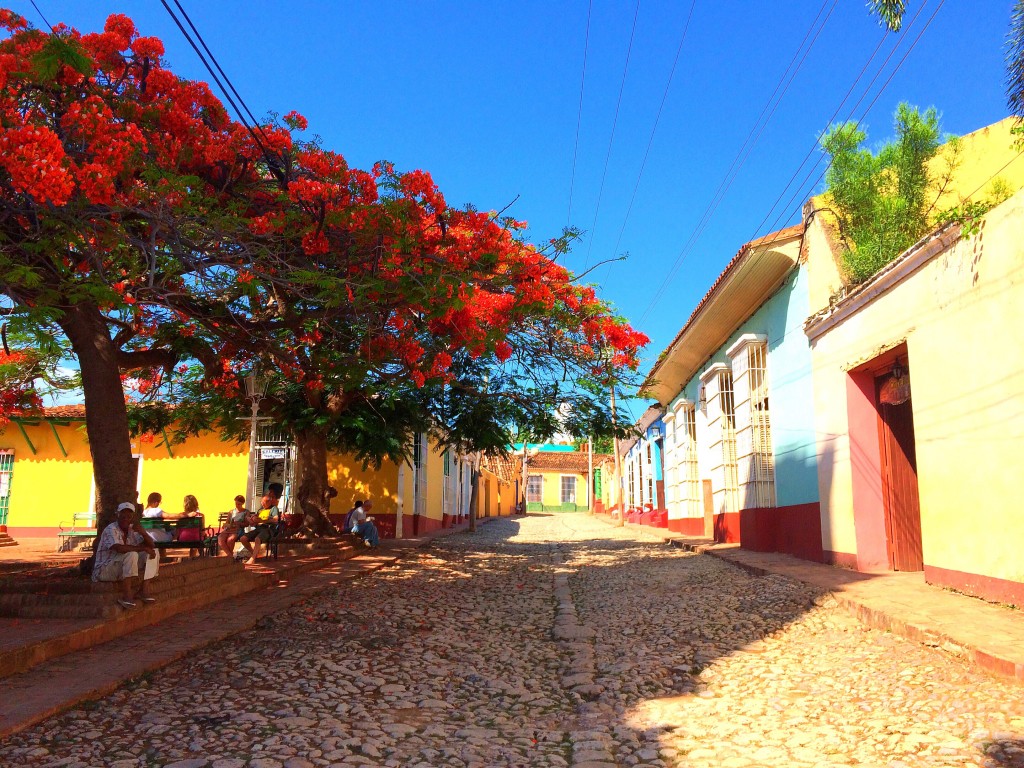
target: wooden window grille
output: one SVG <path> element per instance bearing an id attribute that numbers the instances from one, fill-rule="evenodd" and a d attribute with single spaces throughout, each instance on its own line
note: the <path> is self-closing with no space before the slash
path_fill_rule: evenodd
<path id="1" fill-rule="evenodd" d="M 561 502 L 564 504 L 575 504 L 576 500 L 576 477 L 572 476 L 561 476 Z"/>
<path id="2" fill-rule="evenodd" d="M 746 490 L 746 498 L 756 507 L 774 507 L 776 503 L 775 496 L 774 459 L 770 420 L 766 341 L 748 345 L 748 376 L 752 448 L 749 486 Z"/>
<path id="3" fill-rule="evenodd" d="M 426 513 L 427 481 L 426 472 L 427 468 L 426 453 L 427 442 L 423 433 L 414 434 L 413 458 L 414 480 L 414 506 L 413 511 L 414 515 L 422 515 Z"/>
<path id="4" fill-rule="evenodd" d="M 682 476 L 681 481 L 681 489 L 686 517 L 702 517 L 701 494 L 701 485 L 699 475 L 697 437 L 695 411 L 695 407 L 686 407 L 677 415 L 677 438 L 681 443 L 680 450 L 681 454 L 680 471 Z"/>
<path id="5" fill-rule="evenodd" d="M 14 453 L 14 449 L 0 449 L 0 525 L 8 525 L 9 504 L 13 473 Z"/>
<path id="6" fill-rule="evenodd" d="M 654 478 L 653 451 L 652 440 L 646 439 L 646 461 L 645 465 L 646 471 L 646 496 L 645 501 L 653 506 L 655 505 Z"/>
<path id="7" fill-rule="evenodd" d="M 543 495 L 543 479 L 541 475 L 529 475 L 527 482 L 527 503 L 542 503 Z"/>
<path id="8" fill-rule="evenodd" d="M 719 394 L 721 409 L 722 451 L 724 503 L 723 512 L 739 512 L 739 496 L 735 406 L 732 373 L 727 370 L 719 373 Z"/>

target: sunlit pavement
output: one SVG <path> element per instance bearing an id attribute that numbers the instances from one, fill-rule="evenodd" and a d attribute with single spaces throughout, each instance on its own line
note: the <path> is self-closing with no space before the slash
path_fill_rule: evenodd
<path id="1" fill-rule="evenodd" d="M 214 645 L 98 701 L 55 717 L 0 744 L 0 764 L 14 766 L 150 766 L 260 768 L 344 765 L 426 766 L 993 766 L 1024 765 L 1024 686 L 990 677 L 937 650 L 863 627 L 810 588 L 779 576 L 756 578 L 710 556 L 687 553 L 575 513 L 492 521 L 474 534 L 456 534 L 410 554 L 397 566 L 322 593 L 313 601 L 264 619 L 255 629 Z"/>

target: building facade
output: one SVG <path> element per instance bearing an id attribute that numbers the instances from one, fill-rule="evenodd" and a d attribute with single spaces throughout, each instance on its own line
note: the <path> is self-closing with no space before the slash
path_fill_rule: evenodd
<path id="1" fill-rule="evenodd" d="M 56 537 L 61 528 L 69 527 L 75 514 L 92 510 L 95 500 L 91 458 L 85 432 L 83 405 L 48 408 L 36 418 L 15 419 L 0 430 L 0 522 L 13 538 Z M 254 477 L 254 495 L 260 495 L 272 481 L 286 486 L 284 504 L 289 504 L 291 441 L 267 428 L 260 428 L 251 470 L 248 443 L 223 440 L 212 431 L 172 443 L 167 431 L 133 439 L 132 450 L 136 466 L 136 489 L 142 502 L 153 490 L 163 495 L 163 508 L 169 513 L 180 512 L 184 495 L 195 495 L 209 524 L 215 523 L 219 513 L 232 509 L 234 496 L 247 492 L 248 478 Z M 383 537 L 411 537 L 466 521 L 472 494 L 472 459 L 440 449 L 425 434 L 415 437 L 411 460 L 399 465 L 385 460 L 379 469 L 365 467 L 351 456 L 329 454 L 327 481 L 339 491 L 330 506 L 331 519 L 340 524 L 355 499 L 372 499 L 378 527 Z M 485 470 L 481 474 L 492 490 L 482 493 L 482 514 L 510 514 L 514 505 L 503 502 L 504 497 L 514 497 L 515 479 L 500 479 Z"/>

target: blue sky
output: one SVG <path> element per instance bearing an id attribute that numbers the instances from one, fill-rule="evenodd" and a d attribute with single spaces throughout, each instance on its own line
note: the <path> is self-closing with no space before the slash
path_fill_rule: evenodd
<path id="1" fill-rule="evenodd" d="M 567 224 L 572 187 L 572 224 L 587 232 L 564 263 L 577 272 L 625 252 L 629 259 L 590 273 L 601 294 L 652 339 L 644 369 L 670 341 L 720 271 L 746 240 L 798 221 L 799 209 L 819 173 L 775 203 L 884 36 L 884 45 L 838 116 L 864 118 L 872 141 L 890 137 L 891 116 L 899 100 L 940 109 L 944 131 L 963 134 L 1005 117 L 1003 52 L 1011 5 L 1010 0 L 910 0 L 903 32 L 886 36 L 860 0 L 712 3 L 687 1 L 593 2 L 582 111 L 580 99 L 588 2 L 289 2 L 180 0 L 255 115 L 296 109 L 309 119 L 310 129 L 359 168 L 385 158 L 400 168 L 430 171 L 451 204 L 500 210 L 517 198 L 508 213 L 531 223 L 530 238 L 544 242 Z M 109 12 L 127 13 L 142 31 L 163 38 L 171 66 L 182 76 L 207 80 L 203 67 L 158 1 L 36 0 L 51 23 L 62 21 L 85 31 L 99 29 Z M 698 238 L 693 237 L 729 169 L 812 26 L 828 18 L 746 159 Z M 640 168 L 687 18 L 690 24 L 642 178 Z M 853 109 L 893 45 L 898 47 L 858 109 Z M 43 26 L 30 2 L 11 2 L 10 7 Z M 624 88 L 622 77 L 635 14 L 636 22 Z M 611 152 L 609 142 L 621 86 L 622 92 Z M 866 107 L 895 72 L 869 112 Z"/>

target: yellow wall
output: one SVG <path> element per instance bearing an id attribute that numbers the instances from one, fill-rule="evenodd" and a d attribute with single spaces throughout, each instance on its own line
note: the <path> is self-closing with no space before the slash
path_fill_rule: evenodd
<path id="1" fill-rule="evenodd" d="M 0 434 L 0 448 L 14 448 L 15 454 L 8 522 L 10 528 L 55 528 L 62 523 L 70 523 L 74 513 L 88 511 L 92 484 L 92 465 L 83 422 L 79 421 L 56 427 L 60 440 L 69 455 L 65 458 L 48 424 L 24 425 L 25 430 L 37 451 L 34 455 L 15 424 L 9 424 Z M 173 459 L 169 455 L 160 435 L 152 441 L 136 440 L 132 442 L 133 454 L 141 454 L 140 499 L 143 503 L 150 492 L 155 491 L 163 495 L 163 508 L 169 512 L 180 512 L 185 494 L 195 495 L 207 517 L 232 508 L 234 495 L 245 492 L 247 473 L 247 445 L 223 442 L 215 434 L 207 433 L 172 447 Z"/>
<path id="2" fill-rule="evenodd" d="M 392 462 L 384 461 L 378 471 L 371 465 L 364 469 L 359 462 L 350 457 L 331 453 L 328 458 L 328 483 L 338 490 L 338 496 L 331 501 L 330 510 L 331 514 L 345 514 L 351 509 L 355 500 L 372 500 L 374 507 L 374 511 L 379 514 L 388 513 L 393 515 L 397 510 L 398 465 Z M 411 488 L 405 497 L 408 511 Z M 406 474 L 412 475 L 407 467 Z"/>
<path id="3" fill-rule="evenodd" d="M 813 356 L 824 548 L 840 552 L 856 552 L 850 468 L 858 459 L 850 454 L 846 394 L 847 371 L 906 340 L 909 359 L 925 565 L 1014 581 L 1024 581 L 1024 563 L 1019 550 L 1024 537 L 1024 518 L 1019 513 L 1020 446 L 1024 443 L 1024 267 L 1024 192 L 1019 192 L 988 215 L 979 236 L 958 241 L 817 339 Z"/>
<path id="4" fill-rule="evenodd" d="M 558 470 L 538 469 L 529 466 L 528 475 L 539 475 L 543 476 L 542 495 L 542 503 L 547 507 L 561 506 L 561 477 L 566 476 L 576 477 L 576 505 L 580 508 L 586 507 L 587 501 L 587 475 Z"/>
<path id="5" fill-rule="evenodd" d="M 70 525 L 74 513 L 88 511 L 92 484 L 92 465 L 82 420 L 56 428 L 68 456 L 64 457 L 48 423 L 24 427 L 37 452 L 33 454 L 14 423 L 0 431 L 0 448 L 14 448 L 15 456 L 7 527 L 56 529 L 61 523 Z M 216 522 L 216 515 L 232 508 L 234 495 L 245 494 L 248 470 L 247 443 L 223 443 L 215 433 L 206 433 L 170 447 L 174 457 L 170 457 L 160 435 L 149 441 L 136 439 L 132 444 L 134 454 L 141 454 L 140 502 L 152 491 L 162 493 L 165 512 L 180 512 L 185 494 L 195 495 L 209 523 Z M 397 512 L 398 465 L 387 461 L 377 470 L 372 465 L 365 469 L 352 457 L 332 453 L 328 459 L 328 480 L 340 493 L 331 503 L 331 513 L 345 514 L 355 499 L 372 499 L 379 514 Z M 431 448 L 427 458 L 427 518 L 442 519 L 443 456 Z M 412 471 L 408 465 L 405 472 L 405 514 L 412 513 Z"/>
<path id="6" fill-rule="evenodd" d="M 511 482 L 504 482 L 488 471 L 482 470 L 480 474 L 480 487 L 478 493 L 479 507 L 477 516 L 486 517 L 507 516 L 512 514 L 516 503 L 515 492 L 515 484 Z"/>

